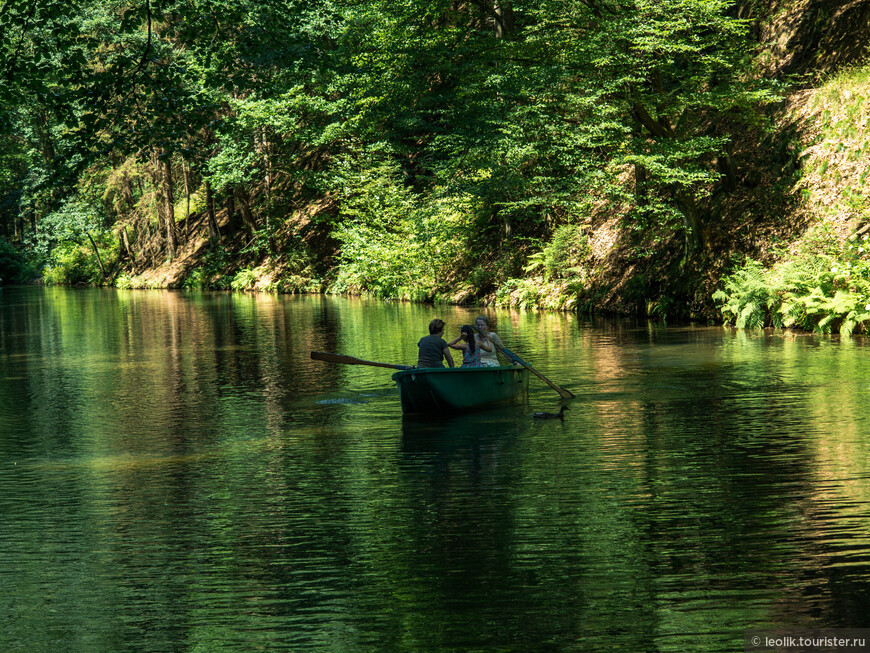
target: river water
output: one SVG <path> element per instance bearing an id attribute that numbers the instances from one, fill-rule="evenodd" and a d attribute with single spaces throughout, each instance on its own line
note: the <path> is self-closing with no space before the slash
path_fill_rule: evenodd
<path id="1" fill-rule="evenodd" d="M 870 351 L 866 340 L 520 312 L 492 311 L 504 344 L 575 395 L 563 421 L 534 421 L 532 411 L 559 409 L 559 395 L 532 377 L 528 404 L 437 420 L 403 418 L 389 369 L 312 362 L 309 351 L 331 351 L 391 363 L 415 363 L 417 342 L 434 316 L 447 320 L 449 336 L 478 315 L 475 309 L 322 297 L 4 287 L 0 292 L 0 643 L 3 651 L 742 651 L 744 629 L 783 627 L 862 627 L 870 625 Z"/>

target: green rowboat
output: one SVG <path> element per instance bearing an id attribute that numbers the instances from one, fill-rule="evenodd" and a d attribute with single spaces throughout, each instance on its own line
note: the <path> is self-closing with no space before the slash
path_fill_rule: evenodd
<path id="1" fill-rule="evenodd" d="M 398 385 L 403 413 L 436 413 L 467 410 L 479 407 L 512 401 L 526 394 L 528 390 L 529 371 L 523 367 L 501 366 L 495 367 L 461 368 L 425 368 L 404 370 L 391 375 Z"/>

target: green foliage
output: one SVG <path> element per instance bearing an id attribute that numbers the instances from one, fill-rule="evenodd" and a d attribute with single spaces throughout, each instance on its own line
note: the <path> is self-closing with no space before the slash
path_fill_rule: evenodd
<path id="1" fill-rule="evenodd" d="M 471 287 L 475 289 L 484 289 L 490 287 L 495 281 L 494 271 L 489 266 L 477 265 L 469 272 L 467 279 Z"/>
<path id="2" fill-rule="evenodd" d="M 720 309 L 727 322 L 733 323 L 738 327 L 760 328 L 765 326 L 790 327 L 826 332 L 836 329 L 844 336 L 852 333 L 870 319 L 870 249 L 866 239 L 847 243 L 833 257 L 826 254 L 810 253 L 817 243 L 798 257 L 766 271 L 758 262 L 750 260 L 725 279 L 724 288 L 717 291 L 712 298 L 721 304 Z"/>
<path id="3" fill-rule="evenodd" d="M 220 290 L 228 289 L 232 280 L 229 274 L 233 268 L 234 260 L 232 253 L 223 246 L 211 247 L 201 259 L 201 265 L 191 270 L 182 283 L 182 287 L 189 290 L 203 290 L 207 289 Z"/>
<path id="4" fill-rule="evenodd" d="M 75 284 L 98 283 L 104 281 L 100 265 L 101 260 L 107 274 L 117 261 L 119 253 L 119 245 L 112 232 L 104 228 L 104 220 L 99 214 L 99 209 L 79 198 L 73 198 L 64 203 L 60 208 L 42 219 L 30 244 L 32 258 L 43 262 L 45 266 L 43 277 L 47 284 Z"/>
<path id="5" fill-rule="evenodd" d="M 76 18 L 82 8 L 82 4 L 76 0 L 42 0 L 36 3 L 25 0 L 5 0 L 0 11 L 0 33 L 5 37 L 0 40 L 0 59 L 3 63 L 3 70 L 0 76 L 0 106 L 6 107 L 50 94 L 55 100 L 59 94 L 57 85 L 62 74 L 79 70 L 85 61 L 77 41 L 80 33 L 80 23 Z"/>
<path id="6" fill-rule="evenodd" d="M 133 280 L 126 274 L 121 274 L 116 277 L 114 281 L 114 286 L 119 289 L 131 289 L 135 287 Z"/>
<path id="7" fill-rule="evenodd" d="M 508 280 L 499 287 L 496 292 L 496 305 L 506 307 L 529 308 L 537 307 L 540 302 L 540 285 L 534 279 L 521 279 L 513 278 Z"/>
<path id="8" fill-rule="evenodd" d="M 182 287 L 187 290 L 202 290 L 210 288 L 211 279 L 202 267 L 197 267 L 190 271 L 183 281 L 182 283 Z"/>
<path id="9" fill-rule="evenodd" d="M 318 292 L 320 289 L 320 284 L 316 279 L 298 274 L 286 274 L 265 284 L 261 289 L 266 292 L 285 294 L 311 292 Z"/>
<path id="10" fill-rule="evenodd" d="M 206 211 L 205 194 L 203 187 L 191 193 L 190 202 L 190 215 L 194 215 L 198 213 L 203 213 Z M 187 209 L 187 202 L 185 197 L 180 194 L 176 199 L 174 210 L 175 215 L 177 220 L 182 220 L 185 216 Z"/>
<path id="11" fill-rule="evenodd" d="M 250 268 L 245 268 L 238 271 L 230 282 L 230 287 L 234 290 L 238 291 L 243 290 L 250 290 L 255 287 L 258 279 L 256 272 Z"/>
<path id="12" fill-rule="evenodd" d="M 267 278 L 265 270 L 247 266 L 238 270 L 239 253 L 221 246 L 211 247 L 201 260 L 201 265 L 191 270 L 182 283 L 182 287 L 189 290 L 231 290 L 242 291 L 256 289 L 267 292 L 283 293 L 312 292 L 320 290 L 320 282 L 313 277 L 312 258 L 298 239 L 290 239 L 287 249 L 281 253 L 281 261 L 280 270 L 270 272 Z M 261 247 L 266 238 L 262 233 L 263 239 L 260 246 L 251 245 L 246 256 L 262 254 Z"/>
<path id="13" fill-rule="evenodd" d="M 724 280 L 725 288 L 714 293 L 713 300 L 723 303 L 719 308 L 728 321 L 733 321 L 738 328 L 760 328 L 773 321 L 771 311 L 779 304 L 775 288 L 767 281 L 762 265 L 755 261 L 747 259 L 744 265 Z"/>
<path id="14" fill-rule="evenodd" d="M 17 283 L 27 280 L 33 273 L 32 267 L 28 263 L 21 251 L 8 242 L 4 237 L 0 237 L 0 284 Z"/>
<path id="15" fill-rule="evenodd" d="M 0 80 L 3 119 L 0 123 L 0 222 L 27 216 L 40 223 L 33 253 L 60 270 L 75 270 L 72 242 L 85 251 L 89 234 L 100 243 L 115 224 L 130 226 L 131 241 L 140 244 L 167 238 L 152 228 L 161 183 L 150 161 L 169 162 L 179 178 L 181 160 L 196 183 L 208 180 L 218 202 L 242 187 L 264 222 L 247 248 L 213 249 L 185 281 L 186 287 L 249 288 L 254 282 L 250 268 L 267 258 L 284 263 L 276 225 L 313 198 L 334 197 L 340 209 L 318 215 L 325 241 L 341 243 L 332 289 L 385 296 L 430 299 L 451 284 L 470 288 L 470 297 L 490 291 L 520 270 L 490 269 L 492 257 L 538 241 L 542 250 L 528 258 L 527 273 L 539 274 L 566 296 L 584 284 L 589 248 L 576 217 L 588 214 L 589 199 L 611 201 L 648 238 L 662 243 L 680 232 L 702 233 L 694 203 L 714 190 L 720 177 L 713 160 L 727 150 L 732 130 L 759 120 L 757 107 L 772 100 L 775 89 L 748 76 L 751 51 L 747 27 L 726 0 L 639 0 L 629 3 L 547 0 L 499 5 L 416 0 L 308 3 L 297 0 L 169 0 L 159 3 L 8 0 L 0 14 L 0 28 L 22 36 L 20 50 L 11 38 L 0 47 L 21 79 L 16 87 L 9 75 Z M 299 288 L 314 277 L 310 262 L 289 263 L 272 286 Z M 641 202 L 626 182 L 626 172 L 634 168 L 647 173 Z M 176 178 L 176 217 L 186 209 Z M 193 196 L 192 211 L 204 209 L 202 193 Z M 39 20 L 30 25 L 24 18 L 35 5 Z M 90 277 L 56 272 L 55 278 Z M 553 223 L 562 225 L 543 242 Z"/>
<path id="16" fill-rule="evenodd" d="M 559 226 L 555 231 L 552 238 L 541 251 L 529 256 L 527 265 L 523 270 L 528 273 L 541 269 L 546 280 L 553 279 L 562 279 L 584 274 L 585 270 L 583 263 L 591 253 L 588 237 L 582 227 L 572 224 Z"/>
<path id="17" fill-rule="evenodd" d="M 577 307 L 578 298 L 587 290 L 588 270 L 587 261 L 592 252 L 583 225 L 565 224 L 555 230 L 549 242 L 545 243 L 542 250 L 529 255 L 523 271 L 526 275 L 533 274 L 533 278 L 509 278 L 496 287 L 495 299 L 497 305 L 519 307 L 542 307 L 556 309 L 572 309 Z"/>
<path id="18" fill-rule="evenodd" d="M 446 202 L 425 201 L 401 183 L 398 171 L 386 164 L 367 166 L 346 177 L 345 201 L 336 235 L 343 245 L 334 290 L 362 292 L 385 298 L 427 299 L 432 297 L 458 254 L 461 215 L 459 207 Z"/>
<path id="19" fill-rule="evenodd" d="M 50 260 L 54 249 L 61 245 L 71 242 L 83 245 L 88 242 L 88 233 L 92 236 L 98 236 L 104 233 L 103 220 L 99 213 L 99 208 L 79 198 L 73 198 L 64 203 L 59 209 L 46 216 L 39 222 L 35 236 L 31 243 L 31 249 L 37 256 Z"/>
<path id="20" fill-rule="evenodd" d="M 104 280 L 98 262 L 90 245 L 86 246 L 70 241 L 66 241 L 54 248 L 43 272 L 44 283 L 58 285 L 99 284 Z M 112 265 L 117 261 L 118 249 L 110 246 L 100 248 L 104 265 Z"/>

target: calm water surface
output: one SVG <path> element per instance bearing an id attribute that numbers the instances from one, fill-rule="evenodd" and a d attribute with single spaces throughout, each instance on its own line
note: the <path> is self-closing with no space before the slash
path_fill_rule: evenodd
<path id="1" fill-rule="evenodd" d="M 577 318 L 573 316 L 494 311 L 505 344 L 576 395 L 564 421 L 533 421 L 531 411 L 559 409 L 559 395 L 533 379 L 528 405 L 434 421 L 403 418 L 388 369 L 311 362 L 311 350 L 338 352 L 384 362 L 415 363 L 417 342 L 434 316 L 448 321 L 448 336 L 477 315 L 474 310 L 319 297 L 288 297 L 137 291 L 3 288 L 0 293 L 0 643 L 3 651 L 739 651 L 746 627 L 870 627 L 870 349 L 863 340 Z"/>

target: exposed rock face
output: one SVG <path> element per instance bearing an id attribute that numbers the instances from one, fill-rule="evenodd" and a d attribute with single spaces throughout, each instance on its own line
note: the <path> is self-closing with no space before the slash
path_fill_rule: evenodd
<path id="1" fill-rule="evenodd" d="M 760 41 L 770 49 L 771 55 L 768 72 L 775 75 L 804 73 L 810 71 L 823 74 L 860 60 L 870 52 L 870 3 L 865 0 L 785 0 L 771 3 L 771 17 L 761 28 Z"/>

